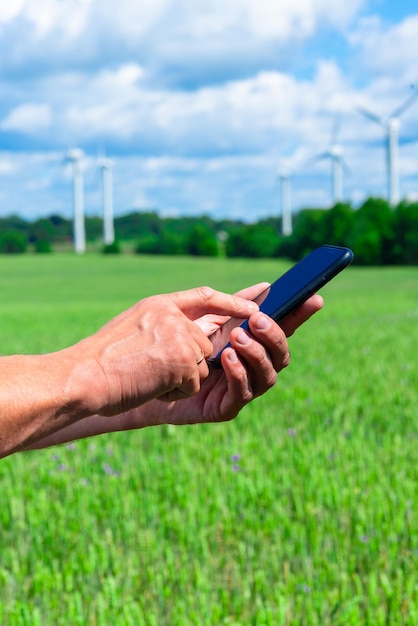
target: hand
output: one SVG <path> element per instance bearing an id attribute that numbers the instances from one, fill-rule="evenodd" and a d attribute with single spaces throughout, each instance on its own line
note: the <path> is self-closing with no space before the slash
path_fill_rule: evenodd
<path id="1" fill-rule="evenodd" d="M 130 430 L 164 423 L 183 424 L 202 422 L 217 422 L 233 419 L 250 400 L 266 391 L 274 384 L 277 372 L 289 363 L 289 355 L 286 338 L 323 306 L 322 298 L 317 295 L 312 297 L 283 321 L 281 328 L 261 313 L 252 314 L 249 321 L 253 337 L 248 335 L 243 343 L 239 329 L 235 329 L 231 338 L 232 348 L 228 348 L 222 356 L 223 370 L 211 370 L 208 377 L 203 383 L 198 394 L 192 397 L 168 403 L 153 400 L 114 416 L 111 420 L 100 415 L 92 415 L 69 425 L 25 448 L 44 447 L 98 434 L 120 430 Z M 221 315 L 206 314 L 194 321 L 207 336 L 214 331 L 226 318 Z M 254 298 L 268 285 L 260 284 L 242 291 L 237 296 L 248 298 Z M 237 299 L 228 302 L 236 308 L 235 316 L 243 316 L 246 304 Z M 135 314 L 136 306 L 131 313 L 127 312 L 128 318 Z M 192 318 L 197 312 L 198 306 L 193 313 L 189 310 Z M 235 315 L 231 309 L 228 315 Z M 224 305 L 223 314 L 228 307 Z"/>
<path id="2" fill-rule="evenodd" d="M 140 405 L 156 397 L 167 400 L 173 400 L 190 396 L 198 392 L 202 381 L 207 378 L 209 372 L 205 360 L 198 364 L 202 356 L 207 357 L 211 354 L 212 346 L 207 336 L 193 320 L 206 313 L 232 316 L 246 317 L 259 308 L 254 303 L 243 298 L 221 293 L 206 287 L 186 291 L 146 298 L 112 320 L 95 334 L 66 351 L 79 365 L 70 384 L 80 386 L 80 392 L 91 413 L 95 412 L 104 415 L 115 415 Z"/>
<path id="3" fill-rule="evenodd" d="M 263 394 L 275 384 L 278 372 L 289 364 L 290 357 L 286 337 L 292 335 L 297 328 L 323 307 L 323 301 L 320 295 L 314 295 L 284 320 L 280 327 L 267 316 L 260 312 L 255 313 L 248 318 L 251 335 L 237 328 L 232 331 L 230 338 L 231 348 L 226 349 L 222 355 L 223 370 L 210 369 L 208 378 L 203 382 L 199 393 L 192 398 L 172 403 L 166 407 L 153 403 L 148 407 L 144 407 L 149 418 L 158 416 L 158 423 L 187 424 L 192 423 L 225 421 L 233 419 L 247 403 L 256 397 Z M 217 315 L 206 315 L 194 321 L 208 335 L 225 321 L 225 317 Z M 237 296 L 248 298 L 253 298 L 269 285 L 259 284 L 239 292 Z"/>

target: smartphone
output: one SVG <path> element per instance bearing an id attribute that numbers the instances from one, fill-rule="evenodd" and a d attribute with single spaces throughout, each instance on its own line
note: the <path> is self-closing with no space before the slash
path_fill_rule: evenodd
<path id="1" fill-rule="evenodd" d="M 275 322 L 279 323 L 289 314 L 351 263 L 354 257 L 353 252 L 348 248 L 329 245 L 323 245 L 316 249 L 291 268 L 258 296 L 254 300 L 259 306 L 261 311 L 270 316 Z M 212 354 L 207 360 L 208 364 L 216 368 L 221 368 L 221 355 L 224 349 L 229 346 L 229 336 L 232 329 L 239 326 L 249 332 L 248 319 L 231 318 L 209 336 L 213 346 Z"/>

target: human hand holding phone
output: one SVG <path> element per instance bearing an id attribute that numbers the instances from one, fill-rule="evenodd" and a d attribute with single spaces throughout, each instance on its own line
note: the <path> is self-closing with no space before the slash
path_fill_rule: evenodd
<path id="1" fill-rule="evenodd" d="M 281 322 L 319 289 L 351 263 L 354 255 L 349 248 L 325 245 L 319 247 L 295 265 L 261 293 L 253 299 L 259 306 L 261 311 L 265 313 L 277 323 Z M 221 356 L 226 347 L 230 346 L 229 339 L 231 331 L 237 326 L 241 326 L 244 331 L 250 331 L 248 320 L 232 318 L 227 321 L 209 337 L 213 346 L 213 351 L 207 362 L 214 367 L 221 368 Z"/>

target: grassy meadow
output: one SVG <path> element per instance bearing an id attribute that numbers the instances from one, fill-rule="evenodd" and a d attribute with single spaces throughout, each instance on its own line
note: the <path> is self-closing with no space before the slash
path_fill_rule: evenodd
<path id="1" fill-rule="evenodd" d="M 21 454 L 0 461 L 0 625 L 5 626 L 311 626 L 344 625 L 394 626 L 418 624 L 418 355 L 418 268 L 363 269 L 353 266 L 324 288 L 325 308 L 290 340 L 292 361 L 274 389 L 250 405 L 232 423 L 175 428 L 161 427 L 105 436 L 47 450 Z M 89 255 L 79 257 L 64 255 L 0 257 L 0 333 L 2 354 L 44 352 L 64 347 L 98 328 L 113 315 L 144 296 L 205 284 L 230 292 L 260 280 L 274 280 L 288 265 L 275 259 L 261 261 Z"/>

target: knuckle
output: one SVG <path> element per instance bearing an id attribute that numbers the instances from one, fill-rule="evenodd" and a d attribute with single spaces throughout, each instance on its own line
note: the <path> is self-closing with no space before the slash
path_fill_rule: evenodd
<path id="1" fill-rule="evenodd" d="M 266 382 L 266 389 L 270 389 L 274 387 L 277 381 L 277 372 L 274 371 L 267 377 Z"/>
<path id="2" fill-rule="evenodd" d="M 290 363 L 290 353 L 288 350 L 283 356 L 277 363 L 276 371 L 278 372 L 288 367 Z"/>
<path id="3" fill-rule="evenodd" d="M 209 302 L 213 297 L 215 293 L 214 289 L 208 286 L 201 286 L 196 288 L 196 290 L 203 302 Z"/>
<path id="4" fill-rule="evenodd" d="M 250 403 L 255 398 L 255 394 L 249 389 L 248 389 L 243 393 L 242 398 L 242 402 L 243 406 L 244 406 Z"/>
<path id="5" fill-rule="evenodd" d="M 246 373 L 243 371 L 239 378 L 238 384 L 240 392 L 240 405 L 244 406 L 249 403 L 255 398 L 255 394 L 251 384 L 250 384 Z"/>
<path id="6" fill-rule="evenodd" d="M 286 355 L 288 352 L 288 347 L 287 338 L 283 330 L 280 329 L 280 332 L 277 338 L 276 343 L 276 347 L 279 352 L 283 355 Z"/>
<path id="7" fill-rule="evenodd" d="M 233 309 L 237 312 L 242 311 L 243 307 L 243 304 L 245 304 L 246 300 L 243 298 L 233 295 L 232 297 L 231 295 L 232 301 L 232 305 Z"/>
<path id="8" fill-rule="evenodd" d="M 290 363 L 290 351 L 288 351 L 285 358 L 283 362 L 283 367 L 288 367 Z"/>

